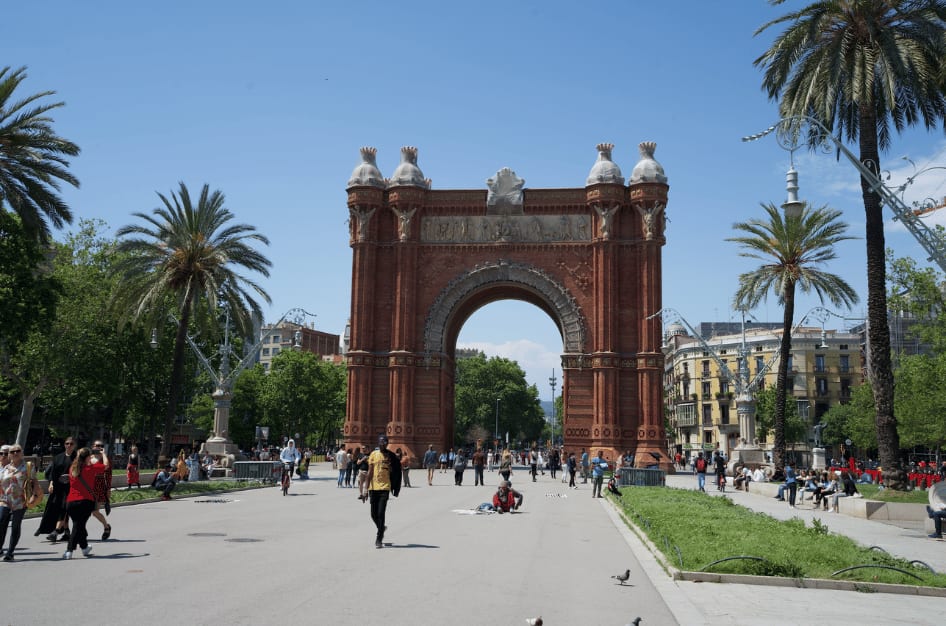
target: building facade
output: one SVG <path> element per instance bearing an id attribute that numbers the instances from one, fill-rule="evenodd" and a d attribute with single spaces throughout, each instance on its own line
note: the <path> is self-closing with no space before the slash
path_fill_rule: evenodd
<path id="1" fill-rule="evenodd" d="M 316 354 L 324 358 L 330 358 L 340 354 L 340 336 L 316 330 L 311 326 L 289 322 L 283 322 L 275 326 L 271 324 L 262 326 L 261 334 L 273 329 L 272 333 L 260 347 L 258 357 L 258 361 L 266 371 L 270 370 L 272 360 L 283 350 L 298 349 Z"/>
<path id="2" fill-rule="evenodd" d="M 757 439 L 755 433 L 741 433 L 736 410 L 735 382 L 726 375 L 712 355 L 698 339 L 689 335 L 680 324 L 671 324 L 664 341 L 666 407 L 670 429 L 668 433 L 671 448 L 681 449 L 692 456 L 696 451 L 721 449 L 728 454 L 744 438 L 749 441 Z M 795 449 L 808 449 L 814 441 L 814 428 L 830 407 L 850 401 L 852 389 L 863 381 L 862 337 L 857 333 L 803 326 L 793 333 L 788 382 L 788 400 L 796 402 L 799 416 L 809 425 L 806 441 L 796 442 Z M 745 334 L 734 333 L 711 336 L 704 340 L 734 376 L 738 375 L 740 352 L 745 340 L 750 382 L 761 373 L 757 390 L 776 386 L 777 353 L 782 331 L 767 324 L 761 328 L 746 328 Z M 759 440 L 758 444 L 765 450 L 771 449 L 771 436 L 765 441 Z"/>

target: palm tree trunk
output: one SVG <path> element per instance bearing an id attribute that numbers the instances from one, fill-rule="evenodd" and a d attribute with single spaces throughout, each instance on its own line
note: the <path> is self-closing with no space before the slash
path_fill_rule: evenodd
<path id="1" fill-rule="evenodd" d="M 881 199 L 862 176 L 861 182 L 866 221 L 866 238 L 868 293 L 868 371 L 876 409 L 876 429 L 880 463 L 884 470 L 885 485 L 890 488 L 907 488 L 900 469 L 900 449 L 896 418 L 894 414 L 894 385 L 890 349 L 890 337 L 887 312 L 886 291 L 885 239 Z M 880 172 L 877 139 L 877 118 L 873 108 L 866 105 L 860 108 L 859 133 L 860 161 L 877 176 Z"/>
<path id="2" fill-rule="evenodd" d="M 171 432 L 176 418 L 177 408 L 180 398 L 183 385 L 184 357 L 187 331 L 189 323 L 192 295 L 189 289 L 183 301 L 181 315 L 178 325 L 172 359 L 172 367 L 167 410 L 165 420 L 161 450 L 158 461 L 160 469 L 170 460 L 171 442 Z"/>
<path id="3" fill-rule="evenodd" d="M 791 354 L 791 334 L 793 322 L 795 303 L 795 282 L 786 282 L 784 286 L 783 331 L 780 345 L 779 364 L 777 376 L 775 411 L 773 421 L 774 438 L 773 445 L 773 459 L 774 471 L 776 475 L 782 475 L 785 463 L 785 420 L 788 372 L 788 365 Z"/>

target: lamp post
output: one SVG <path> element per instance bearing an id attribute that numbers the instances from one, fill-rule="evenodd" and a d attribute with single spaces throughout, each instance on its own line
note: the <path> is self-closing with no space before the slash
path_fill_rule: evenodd
<path id="1" fill-rule="evenodd" d="M 555 375 L 555 371 L 553 367 L 552 376 L 548 379 L 552 392 L 551 401 L 552 399 L 551 420 L 552 442 L 554 447 L 555 443 L 555 390 L 558 382 Z"/>
<path id="2" fill-rule="evenodd" d="M 496 399 L 495 423 L 495 434 L 497 441 L 500 437 L 498 427 L 498 426 L 500 399 L 498 396 Z"/>

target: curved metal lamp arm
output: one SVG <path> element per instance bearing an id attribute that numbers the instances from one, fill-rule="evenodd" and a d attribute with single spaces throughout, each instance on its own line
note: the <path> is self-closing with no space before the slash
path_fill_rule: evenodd
<path id="1" fill-rule="evenodd" d="M 908 207 L 898 195 L 884 184 L 878 175 L 859 159 L 817 119 L 809 116 L 792 116 L 783 118 L 762 132 L 741 138 L 745 142 L 756 141 L 776 131 L 781 147 L 792 151 L 800 145 L 799 139 L 802 135 L 801 128 L 806 124 L 813 126 L 817 133 L 808 133 L 808 137 L 816 137 L 822 142 L 828 140 L 857 170 L 863 179 L 868 183 L 870 190 L 878 194 L 882 203 L 890 207 L 894 214 L 894 219 L 900 221 L 920 244 L 929 255 L 928 260 L 936 263 L 946 273 L 946 243 L 939 237 Z M 898 190 L 901 194 L 911 184 L 919 174 L 934 168 L 926 168 L 908 179 Z M 788 146 L 783 141 L 791 141 Z M 876 169 L 879 164 L 873 164 Z"/>

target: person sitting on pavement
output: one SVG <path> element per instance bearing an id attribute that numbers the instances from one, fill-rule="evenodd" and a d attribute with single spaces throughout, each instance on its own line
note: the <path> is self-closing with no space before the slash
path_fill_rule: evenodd
<path id="1" fill-rule="evenodd" d="M 765 472 L 761 466 L 757 466 L 755 470 L 752 473 L 752 481 L 761 483 L 764 482 L 768 482 L 768 478 Z"/>
<path id="2" fill-rule="evenodd" d="M 162 500 L 171 500 L 171 493 L 176 486 L 177 480 L 174 464 L 168 463 L 164 470 L 163 470 L 156 475 L 153 484 L 154 488 L 162 491 Z"/>
<path id="3" fill-rule="evenodd" d="M 495 510 L 501 514 L 507 512 L 517 511 L 521 506 L 524 498 L 523 494 L 512 488 L 508 480 L 501 481 L 496 494 L 494 494 L 492 503 Z"/>

